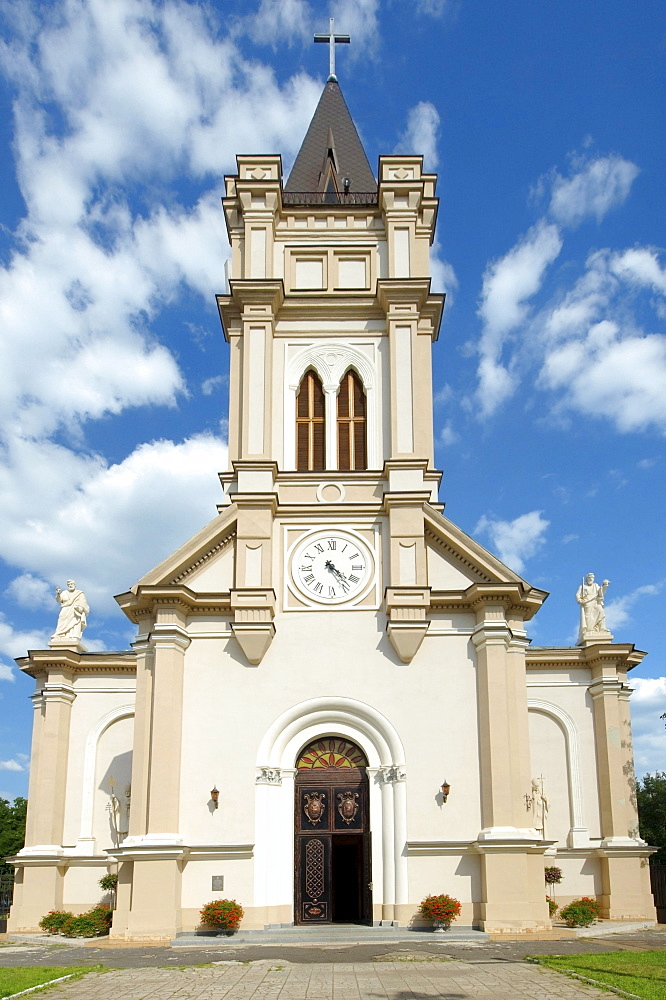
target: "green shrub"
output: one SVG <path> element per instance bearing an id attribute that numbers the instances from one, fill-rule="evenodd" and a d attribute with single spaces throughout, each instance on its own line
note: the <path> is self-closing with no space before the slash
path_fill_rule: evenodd
<path id="1" fill-rule="evenodd" d="M 114 873 L 109 873 L 100 878 L 98 883 L 101 888 L 106 891 L 115 891 L 118 883 L 118 875 Z"/>
<path id="2" fill-rule="evenodd" d="M 242 918 L 244 914 L 243 907 L 234 900 L 221 899 L 223 900 L 215 900 L 206 904 L 200 911 L 201 921 L 205 925 L 217 928 L 228 929 L 235 929 Z"/>
<path id="3" fill-rule="evenodd" d="M 51 911 L 41 919 L 39 923 L 40 928 L 48 933 L 59 934 L 65 933 L 64 929 L 70 920 L 73 919 L 73 913 L 66 911 Z"/>
<path id="4" fill-rule="evenodd" d="M 601 904 L 595 899 L 588 897 L 582 897 L 581 899 L 575 900 L 560 909 L 560 916 L 566 923 L 570 927 L 583 927 L 590 926 L 601 914 Z"/>
<path id="5" fill-rule="evenodd" d="M 549 915 L 552 919 L 557 912 L 558 906 L 556 902 L 551 898 L 547 896 L 546 899 L 548 903 L 549 909 Z"/>
<path id="6" fill-rule="evenodd" d="M 103 935 L 108 933 L 112 920 L 112 911 L 107 905 L 99 904 L 87 912 L 76 916 L 67 911 L 52 911 L 40 920 L 39 926 L 44 930 L 50 933 L 59 933 L 69 937 L 94 937 Z"/>

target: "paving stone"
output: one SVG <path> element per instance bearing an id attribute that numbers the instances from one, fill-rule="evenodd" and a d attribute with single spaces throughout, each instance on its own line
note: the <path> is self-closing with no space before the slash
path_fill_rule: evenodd
<path id="1" fill-rule="evenodd" d="M 392 962 L 347 964 L 285 965 L 280 971 L 268 960 L 247 965 L 218 964 L 210 968 L 167 969 L 145 968 L 115 970 L 104 974 L 92 973 L 80 980 L 55 986 L 49 990 L 49 1000 L 149 1000 L 299 1000 L 443 1000 L 597 1000 L 616 1000 L 616 996 L 570 979 L 550 970 L 515 962 L 492 963 L 438 962 Z"/>

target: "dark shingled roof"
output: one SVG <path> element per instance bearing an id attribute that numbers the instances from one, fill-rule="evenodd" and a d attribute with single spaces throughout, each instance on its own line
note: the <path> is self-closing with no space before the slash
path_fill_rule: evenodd
<path id="1" fill-rule="evenodd" d="M 329 80 L 326 84 L 284 189 L 286 193 L 305 192 L 323 192 L 330 172 L 327 167 L 330 160 L 329 149 L 333 149 L 333 164 L 336 187 L 342 191 L 344 177 L 350 180 L 350 192 L 376 193 L 377 185 L 365 152 L 337 81 Z"/>

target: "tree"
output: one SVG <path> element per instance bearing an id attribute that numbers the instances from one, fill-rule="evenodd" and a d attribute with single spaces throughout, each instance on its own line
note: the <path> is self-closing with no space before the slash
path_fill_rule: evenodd
<path id="1" fill-rule="evenodd" d="M 659 851 L 650 858 L 652 864 L 666 864 L 666 773 L 662 772 L 644 775 L 642 782 L 637 780 L 637 800 L 639 819 L 640 836 L 651 845 L 659 847 Z"/>
<path id="2" fill-rule="evenodd" d="M 24 846 L 27 804 L 27 799 L 17 796 L 12 805 L 8 800 L 0 798 L 0 875 L 12 873 L 12 867 L 4 863 L 4 858 L 15 854 Z"/>

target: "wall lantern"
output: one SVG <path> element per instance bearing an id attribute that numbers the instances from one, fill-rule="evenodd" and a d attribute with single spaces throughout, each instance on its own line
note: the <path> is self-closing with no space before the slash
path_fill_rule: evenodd
<path id="1" fill-rule="evenodd" d="M 442 783 L 441 788 L 443 803 L 447 802 L 448 796 L 450 792 L 450 784 L 446 780 Z"/>
<path id="2" fill-rule="evenodd" d="M 219 791 L 215 785 L 210 792 L 210 797 L 214 805 L 214 809 L 218 809 L 219 803 Z"/>

